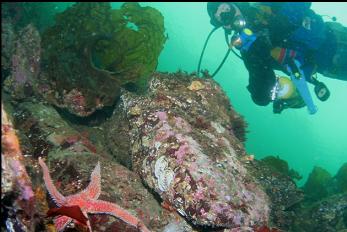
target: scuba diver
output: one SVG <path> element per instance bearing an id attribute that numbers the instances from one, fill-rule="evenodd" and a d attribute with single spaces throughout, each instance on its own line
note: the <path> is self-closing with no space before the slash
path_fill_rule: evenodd
<path id="1" fill-rule="evenodd" d="M 300 108 L 306 105 L 310 114 L 314 114 L 318 110 L 313 102 L 307 83 L 313 84 L 315 94 L 319 100 L 324 101 L 329 98 L 330 92 L 325 84 L 317 80 L 317 72 L 327 77 L 347 81 L 347 28 L 336 22 L 335 18 L 330 22 L 324 22 L 321 16 L 310 9 L 312 3 L 306 2 L 269 2 L 253 3 L 209 2 L 206 7 L 210 18 L 210 22 L 216 29 L 222 27 L 225 32 L 226 39 L 230 49 L 237 55 L 232 49 L 235 48 L 239 50 L 242 59 L 249 73 L 249 83 L 247 87 L 252 99 L 257 105 L 265 106 L 273 101 L 273 112 L 278 113 L 287 108 Z M 276 76 L 274 70 L 280 70 L 291 78 Z M 199 64 L 198 73 L 200 68 L 202 53 Z M 232 38 L 228 39 L 233 31 Z"/>

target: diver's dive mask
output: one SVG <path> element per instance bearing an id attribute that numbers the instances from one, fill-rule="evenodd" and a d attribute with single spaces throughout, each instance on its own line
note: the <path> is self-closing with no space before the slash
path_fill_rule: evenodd
<path id="1" fill-rule="evenodd" d="M 230 32 L 233 30 L 237 32 L 239 32 L 245 28 L 246 26 L 246 22 L 243 16 L 241 15 L 236 15 L 235 17 L 235 12 L 234 12 L 228 11 L 230 12 L 222 12 L 220 15 L 220 21 L 224 29 Z"/>
<path id="2" fill-rule="evenodd" d="M 220 20 L 223 26 L 233 25 L 231 24 L 233 24 L 234 12 L 228 11 L 230 12 L 222 12 L 220 15 Z"/>

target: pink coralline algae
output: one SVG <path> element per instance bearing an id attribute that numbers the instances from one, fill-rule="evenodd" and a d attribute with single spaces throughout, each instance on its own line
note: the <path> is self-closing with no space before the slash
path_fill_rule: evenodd
<path id="1" fill-rule="evenodd" d="M 132 153 L 134 170 L 140 174 L 146 184 L 160 195 L 163 200 L 170 203 L 183 216 L 195 224 L 214 227 L 225 227 L 229 228 L 250 227 L 266 224 L 269 218 L 269 201 L 265 193 L 248 172 L 241 160 L 245 153 L 240 142 L 226 127 L 232 124 L 233 112 L 228 109 L 224 94 L 214 81 L 207 79 L 198 80 L 205 86 L 204 91 L 193 91 L 188 88 L 194 79 L 189 75 L 179 78 L 169 78 L 164 74 L 155 74 L 151 82 L 147 99 L 129 94 L 122 95 L 123 107 L 123 112 L 129 112 L 131 133 Z M 136 105 L 140 113 L 134 116 L 129 111 Z M 197 119 L 204 122 L 207 126 L 202 127 L 196 123 Z"/>
<path id="2" fill-rule="evenodd" d="M 175 117 L 175 123 L 177 127 L 178 128 L 187 132 L 191 132 L 191 128 L 189 124 L 183 119 L 180 117 Z"/>
<path id="3" fill-rule="evenodd" d="M 181 145 L 177 151 L 175 151 L 174 155 L 176 156 L 178 164 L 182 164 L 184 159 L 184 156 L 189 152 L 189 148 L 190 148 L 187 142 L 185 142 L 185 143 Z"/>

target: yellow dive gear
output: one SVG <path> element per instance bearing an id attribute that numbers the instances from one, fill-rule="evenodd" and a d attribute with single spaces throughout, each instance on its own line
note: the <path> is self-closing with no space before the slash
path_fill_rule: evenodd
<path id="1" fill-rule="evenodd" d="M 279 88 L 277 93 L 277 97 L 281 99 L 288 99 L 293 98 L 297 96 L 297 93 L 296 88 L 293 83 L 289 78 L 285 77 L 280 77 L 278 78 Z"/>

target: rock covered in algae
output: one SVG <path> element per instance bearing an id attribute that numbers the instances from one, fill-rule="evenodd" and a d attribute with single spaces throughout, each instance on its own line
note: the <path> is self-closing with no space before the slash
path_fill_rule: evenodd
<path id="1" fill-rule="evenodd" d="M 270 207 L 270 221 L 275 227 L 284 231 L 289 231 L 296 217 L 295 207 L 299 205 L 304 200 L 304 192 L 295 184 L 294 178 L 300 176 L 297 172 L 292 169 L 289 169 L 288 165 L 283 159 L 282 161 L 279 157 L 269 156 L 261 160 L 254 160 L 250 162 L 247 162 L 247 168 L 256 178 L 257 182 L 261 185 L 269 197 L 271 202 Z"/>
<path id="2" fill-rule="evenodd" d="M 20 143 L 11 120 L 6 111 L 2 102 L 1 103 L 1 180 L 1 231 L 3 231 L 5 224 L 7 231 L 33 231 L 37 229 L 38 222 L 37 217 L 37 212 L 35 207 L 36 201 L 31 179 L 25 167 L 25 159 L 22 153 Z"/>
<path id="3" fill-rule="evenodd" d="M 5 83 L 5 89 L 11 94 L 13 98 L 18 99 L 23 99 L 27 97 L 31 97 L 34 93 L 35 84 L 37 80 L 38 76 L 40 72 L 41 50 L 41 39 L 39 33 L 35 27 L 31 24 L 30 24 L 19 31 L 17 35 L 12 38 L 13 47 L 11 51 L 10 61 L 11 65 L 11 71 L 10 75 L 6 78 Z M 3 42 L 10 45 L 11 41 Z M 6 37 L 9 41 L 10 34 Z"/>
<path id="4" fill-rule="evenodd" d="M 280 159 L 279 156 L 275 157 L 276 156 L 268 156 L 262 159 L 261 158 L 261 163 L 263 163 L 268 167 L 274 172 L 281 173 L 286 176 L 293 178 L 291 179 L 295 179 L 299 180 L 303 178 L 302 177 L 298 172 L 293 169 L 289 169 L 288 163 L 284 160 Z"/>
<path id="5" fill-rule="evenodd" d="M 167 226 L 171 224 L 185 225 L 185 227 L 192 231 L 191 227 L 181 218 L 169 211 L 161 207 L 150 192 L 142 185 L 141 180 L 138 175 L 130 171 L 123 166 L 109 160 L 88 152 L 70 152 L 57 150 L 49 154 L 47 163 L 50 169 L 51 175 L 55 183 L 59 183 L 57 189 L 65 196 L 71 195 L 79 192 L 87 186 L 90 180 L 90 174 L 99 160 L 101 171 L 101 194 L 98 199 L 114 203 L 118 205 L 140 219 L 151 231 L 162 231 Z M 135 232 L 139 230 L 115 217 L 104 214 L 90 214 L 89 217 L 93 231 L 97 232 L 106 231 L 120 231 Z M 48 200 L 53 208 L 54 204 L 51 200 Z M 71 224 L 70 227 L 76 226 Z M 46 199 L 50 199 L 49 195 Z M 41 175 L 41 173 L 34 175 Z"/>
<path id="6" fill-rule="evenodd" d="M 13 54 L 13 52 L 15 40 L 16 33 L 15 32 L 14 27 L 11 23 L 7 22 L 4 20 L 2 20 L 1 25 L 1 61 L 2 75 L 2 79 L 7 76 L 6 75 L 6 71 L 8 73 L 10 70 L 12 62 L 11 63 L 11 58 Z"/>
<path id="7" fill-rule="evenodd" d="M 3 21 L 6 21 L 12 23 L 16 31 L 21 29 L 25 27 L 29 24 L 33 24 L 39 31 L 41 33 L 45 29 L 50 26 L 54 25 L 54 17 L 56 13 L 63 11 L 67 7 L 74 3 L 68 2 L 63 3 L 61 2 L 6 2 L 2 4 L 1 11 L 2 15 L 1 16 Z"/>
<path id="8" fill-rule="evenodd" d="M 239 120 L 240 116 L 231 108 L 229 101 L 217 83 L 211 79 L 201 79 L 194 76 L 179 72 L 174 74 L 154 73 L 147 96 L 137 96 L 128 92 L 121 95 L 121 102 L 115 115 L 125 113 L 128 123 L 133 170 L 140 174 L 145 183 L 159 195 L 163 201 L 169 202 L 180 214 L 196 225 L 236 228 L 244 226 L 255 226 L 267 223 L 269 212 L 269 203 L 266 195 L 249 174 L 239 159 L 245 155 L 244 147 L 232 130 L 235 119 Z M 192 83 L 200 88 L 188 88 Z M 108 137 L 113 137 L 111 132 Z"/>
<path id="9" fill-rule="evenodd" d="M 90 173 L 96 165 L 97 161 L 101 161 L 101 170 L 102 192 L 100 199 L 112 202 L 118 204 L 139 218 L 153 231 L 161 231 L 169 225 L 175 225 L 187 229 L 184 231 L 192 231 L 191 226 L 186 223 L 178 214 L 161 207 L 154 197 L 143 185 L 139 176 L 114 161 L 114 159 L 104 151 L 101 152 L 86 135 L 83 135 L 73 128 L 68 122 L 64 120 L 52 106 L 44 104 L 40 102 L 25 102 L 17 105 L 13 115 L 15 119 L 17 128 L 21 135 L 21 144 L 26 150 L 25 155 L 27 160 L 28 170 L 29 174 L 33 181 L 33 187 L 37 201 L 37 211 L 41 213 L 37 217 L 43 220 L 48 209 L 56 206 L 46 194 L 46 188 L 43 183 L 41 170 L 37 164 L 37 157 L 48 157 L 47 163 L 50 169 L 50 172 L 56 186 L 65 195 L 70 195 L 79 192 L 89 183 Z M 112 216 L 104 215 L 89 215 L 93 231 L 137 231 L 137 229 Z M 45 219 L 46 223 L 41 222 L 39 231 L 48 231 L 48 227 L 52 225 L 48 219 Z M 14 184 L 10 181 L 3 181 L 7 192 L 12 192 L 11 187 Z M 75 226 L 71 223 L 70 227 Z M 7 171 L 3 174 L 7 175 Z M 46 225 L 46 229 L 42 228 Z"/>
<path id="10" fill-rule="evenodd" d="M 309 176 L 304 186 L 302 187 L 305 192 L 307 202 L 312 202 L 321 200 L 327 197 L 329 197 L 335 194 L 343 193 L 347 193 L 347 163 L 344 163 L 337 172 L 335 176 L 332 176 L 328 171 L 321 167 L 315 166 Z"/>
<path id="11" fill-rule="evenodd" d="M 327 196 L 330 195 L 333 190 L 333 189 L 329 187 L 332 187 L 332 177 L 330 173 L 323 168 L 316 166 L 315 166 L 309 176 L 304 186 L 303 185 L 303 189 L 308 200 L 315 201 L 322 199 Z"/>
<path id="12" fill-rule="evenodd" d="M 15 119 L 15 123 L 21 134 L 22 134 L 23 146 L 25 154 L 36 159 L 39 156 L 45 156 L 50 152 L 54 150 L 58 150 L 99 153 L 102 150 L 98 148 L 90 141 L 88 133 L 81 133 L 75 129 L 66 121 L 62 118 L 53 106 L 38 102 L 35 103 L 31 102 L 24 102 L 17 105 L 16 110 L 14 113 Z"/>
<path id="13" fill-rule="evenodd" d="M 296 219 L 292 226 L 292 231 L 305 232 L 331 232 L 340 231 L 342 232 L 347 230 L 347 197 L 345 192 L 341 194 L 337 194 L 323 199 L 303 208 L 299 211 L 297 213 Z"/>
<path id="14" fill-rule="evenodd" d="M 156 69 L 158 58 L 165 42 L 163 17 L 156 9 L 149 7 L 142 7 L 137 3 L 124 3 L 120 9 L 111 9 L 110 3 L 103 3 L 77 3 L 56 16 L 56 24 L 45 31 L 42 37 L 43 55 L 45 75 L 41 75 L 40 82 L 48 89 L 42 93 L 48 101 L 60 107 L 65 108 L 70 112 L 79 116 L 87 116 L 105 106 L 113 105 L 120 92 L 120 87 L 131 84 L 141 88 L 146 87 L 149 74 Z"/>
<path id="15" fill-rule="evenodd" d="M 335 176 L 337 188 L 337 191 L 343 193 L 347 193 L 347 163 L 344 163 L 340 168 Z"/>

